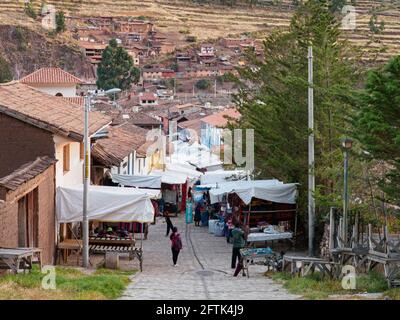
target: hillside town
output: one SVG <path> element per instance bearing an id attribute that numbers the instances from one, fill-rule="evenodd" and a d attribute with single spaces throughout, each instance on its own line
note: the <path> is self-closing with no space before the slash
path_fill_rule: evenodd
<path id="1" fill-rule="evenodd" d="M 138 15 L 137 11 L 116 15 L 106 3 L 103 12 L 91 15 L 70 9 L 71 4 L 56 5 L 54 1 L 9 1 L 3 6 L 17 22 L 0 26 L 0 37 L 11 40 L 0 45 L 0 300 L 300 300 L 317 299 L 340 300 L 396 300 L 400 298 L 399 104 L 400 94 L 400 56 L 397 47 L 373 51 L 367 44 L 363 53 L 351 42 L 366 30 L 343 28 L 342 6 L 335 1 L 310 1 L 266 5 L 265 10 L 291 12 L 290 22 L 281 29 L 234 33 L 202 38 L 185 29 L 168 30 L 157 16 Z M 390 3 L 373 9 L 368 32 L 383 37 L 400 26 L 385 26 L 380 17 L 400 16 L 400 8 Z M 215 8 L 230 11 L 236 6 L 218 2 Z M 245 2 L 238 1 L 238 10 L 254 8 Z M 366 15 L 366 1 L 361 1 L 357 10 Z M 204 9 L 205 4 L 189 4 L 194 11 Z M 257 2 L 255 11 L 265 7 Z"/>

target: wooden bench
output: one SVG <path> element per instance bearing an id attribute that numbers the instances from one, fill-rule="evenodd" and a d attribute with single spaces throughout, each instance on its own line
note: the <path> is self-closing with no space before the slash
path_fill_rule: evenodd
<path id="1" fill-rule="evenodd" d="M 0 248 L 0 269 L 10 269 L 13 273 L 17 274 L 20 270 L 24 270 L 23 271 L 32 269 L 33 264 L 38 264 L 41 271 L 42 268 L 41 249 L 35 248 Z"/>
<path id="2" fill-rule="evenodd" d="M 298 274 L 303 277 L 315 272 L 315 269 L 318 269 L 321 273 L 326 274 L 331 278 L 335 278 L 339 276 L 339 269 L 340 263 L 314 257 L 303 256 L 297 255 L 283 255 L 283 261 L 282 270 L 285 271 L 290 264 L 290 271 L 292 275 Z M 300 267 L 296 267 L 298 263 L 300 263 Z"/>
<path id="3" fill-rule="evenodd" d="M 77 263 L 79 266 L 79 258 L 82 252 L 83 247 L 83 243 L 82 240 L 78 239 L 65 239 L 57 245 L 57 258 L 60 263 L 60 255 L 62 251 L 63 253 L 63 260 L 65 264 L 68 260 L 68 254 L 70 250 L 76 252 L 77 254 Z"/>

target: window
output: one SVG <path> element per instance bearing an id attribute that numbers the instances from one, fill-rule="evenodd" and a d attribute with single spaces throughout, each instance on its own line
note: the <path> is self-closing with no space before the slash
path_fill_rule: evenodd
<path id="1" fill-rule="evenodd" d="M 83 160 L 85 156 L 84 144 L 82 141 L 80 144 L 80 159 Z"/>
<path id="2" fill-rule="evenodd" d="M 63 169 L 64 173 L 70 171 L 70 145 L 68 144 L 63 146 Z"/>
<path id="3" fill-rule="evenodd" d="M 63 94 L 59 92 L 59 94 L 58 92 L 55 96 L 59 97 L 63 97 Z"/>

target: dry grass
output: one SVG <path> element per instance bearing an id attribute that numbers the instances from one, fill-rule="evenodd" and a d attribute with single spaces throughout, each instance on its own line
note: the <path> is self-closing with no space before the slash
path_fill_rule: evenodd
<path id="1" fill-rule="evenodd" d="M 7 275 L 0 277 L 0 300 L 98 300 L 115 299 L 119 297 L 129 282 L 129 277 L 135 271 L 117 271 L 102 269 L 95 270 L 89 273 L 78 269 L 56 267 L 56 290 L 45 290 L 41 288 L 41 282 L 44 275 L 36 269 L 27 274 Z"/>
<path id="2" fill-rule="evenodd" d="M 286 29 L 290 23 L 290 19 L 293 13 L 293 9 L 289 7 L 291 0 L 282 0 L 283 6 L 255 7 L 245 7 L 241 6 L 232 8 L 224 6 L 198 5 L 186 1 L 172 0 L 161 0 L 155 1 L 147 0 L 71 0 L 47 0 L 46 2 L 64 10 L 71 16 L 100 16 L 106 14 L 112 16 L 148 17 L 155 21 L 157 26 L 161 31 L 170 33 L 172 39 L 179 41 L 183 44 L 186 35 L 180 34 L 178 30 L 190 30 L 190 34 L 201 40 L 214 39 L 231 34 L 241 34 L 245 32 L 262 33 L 268 33 L 277 28 Z M 353 31 L 346 31 L 345 36 L 354 44 L 363 47 L 367 53 L 375 49 L 385 49 L 386 51 L 379 54 L 379 59 L 384 60 L 400 51 L 400 8 L 395 6 L 388 0 L 384 2 L 383 8 L 380 2 L 369 0 L 359 0 L 356 5 L 357 15 L 357 29 Z M 26 17 L 22 12 L 24 0 L 1 0 L 0 5 L 0 18 L 3 23 L 34 25 L 33 20 Z M 373 35 L 369 29 L 369 21 L 374 7 L 378 13 L 378 21 L 384 20 L 385 24 L 385 30 L 383 34 Z M 41 0 L 32 0 L 37 11 L 40 7 Z M 373 45 L 368 43 L 372 35 L 376 41 Z"/>

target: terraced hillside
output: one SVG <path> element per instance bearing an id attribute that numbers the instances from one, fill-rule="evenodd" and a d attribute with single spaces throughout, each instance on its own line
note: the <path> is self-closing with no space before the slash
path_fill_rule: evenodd
<path id="1" fill-rule="evenodd" d="M 200 39 L 215 38 L 232 34 L 240 34 L 244 32 L 253 32 L 257 31 L 268 32 L 276 28 L 288 28 L 293 11 L 292 0 L 282 0 L 280 5 L 269 5 L 249 7 L 245 6 L 230 7 L 213 5 L 198 5 L 186 0 L 95 0 L 46 0 L 46 4 L 51 4 L 66 11 L 71 15 L 94 16 L 101 16 L 110 15 L 117 16 L 148 17 L 154 20 L 161 31 L 188 33 L 196 36 Z M 386 50 L 379 55 L 379 60 L 386 60 L 389 56 L 400 53 L 400 1 L 392 0 L 375 1 L 369 0 L 358 0 L 356 5 L 357 21 L 357 30 L 346 31 L 344 35 L 357 45 L 361 46 L 367 51 L 377 49 Z M 0 0 L 0 18 L 4 21 L 18 21 L 21 17 L 24 0 Z M 369 24 L 373 9 L 377 14 L 378 23 L 384 20 L 385 28 L 381 34 L 372 34 Z M 31 0 L 36 9 L 40 9 L 42 0 Z"/>

